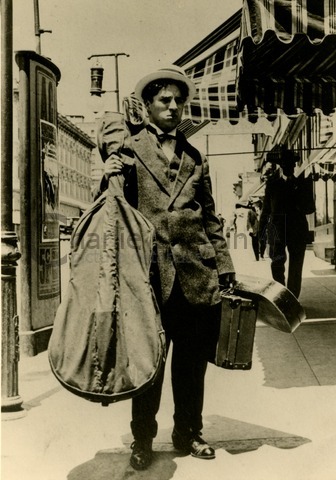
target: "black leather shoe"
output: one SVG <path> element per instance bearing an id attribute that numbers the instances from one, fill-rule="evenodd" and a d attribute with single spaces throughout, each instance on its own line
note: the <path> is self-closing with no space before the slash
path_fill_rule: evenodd
<path id="1" fill-rule="evenodd" d="M 130 459 L 130 464 L 134 469 L 139 470 L 145 470 L 151 465 L 153 456 L 152 445 L 152 439 L 148 440 L 136 440 L 131 444 L 132 453 Z"/>
<path id="2" fill-rule="evenodd" d="M 208 445 L 206 441 L 202 439 L 201 435 L 191 433 L 191 436 L 184 436 L 174 429 L 172 435 L 172 439 L 175 449 L 180 450 L 191 455 L 196 458 L 205 459 L 215 459 L 215 452 L 213 448 Z"/>

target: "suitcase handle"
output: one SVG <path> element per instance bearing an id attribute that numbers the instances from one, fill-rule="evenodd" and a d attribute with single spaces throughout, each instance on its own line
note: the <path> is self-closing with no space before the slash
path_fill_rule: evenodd
<path id="1" fill-rule="evenodd" d="M 232 309 L 236 309 L 237 308 L 241 305 L 242 301 L 241 298 L 237 297 L 232 297 L 231 299 L 230 297 L 229 304 Z"/>
<path id="2" fill-rule="evenodd" d="M 221 291 L 221 296 L 224 297 L 229 297 L 229 304 L 232 309 L 236 309 L 237 308 L 241 305 L 242 301 L 242 298 L 233 294 L 233 289 L 229 288 L 231 289 Z"/>

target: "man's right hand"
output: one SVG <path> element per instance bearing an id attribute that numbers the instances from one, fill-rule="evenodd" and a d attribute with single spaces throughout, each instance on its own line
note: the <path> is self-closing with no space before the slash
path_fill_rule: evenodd
<path id="1" fill-rule="evenodd" d="M 105 169 L 104 167 L 105 176 L 107 179 L 111 176 L 121 174 L 124 166 L 123 163 L 120 158 L 115 154 L 113 154 L 109 157 L 108 157 L 105 163 Z"/>
<path id="2" fill-rule="evenodd" d="M 232 288 L 235 286 L 236 282 L 236 274 L 233 272 L 228 272 L 230 273 L 226 273 L 219 275 L 219 280 L 220 290 L 231 288 Z"/>

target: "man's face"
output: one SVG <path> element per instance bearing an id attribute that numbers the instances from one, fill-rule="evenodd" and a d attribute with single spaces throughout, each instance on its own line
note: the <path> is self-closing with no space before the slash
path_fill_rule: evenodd
<path id="1" fill-rule="evenodd" d="M 289 161 L 285 161 L 282 166 L 283 174 L 287 177 L 289 177 L 293 175 L 294 171 L 294 163 Z"/>
<path id="2" fill-rule="evenodd" d="M 181 121 L 185 103 L 185 99 L 182 97 L 180 89 L 176 85 L 172 83 L 160 90 L 157 95 L 154 96 L 153 101 L 146 104 L 150 122 L 154 123 L 156 125 L 164 132 L 168 132 L 174 129 Z"/>

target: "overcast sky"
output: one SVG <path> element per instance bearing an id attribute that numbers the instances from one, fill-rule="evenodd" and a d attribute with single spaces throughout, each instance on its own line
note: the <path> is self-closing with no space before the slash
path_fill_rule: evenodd
<path id="1" fill-rule="evenodd" d="M 58 89 L 58 108 L 61 114 L 85 114 L 89 107 L 90 73 L 91 62 L 86 58 L 93 54 L 125 52 L 131 57 L 119 57 L 119 65 L 120 99 L 132 91 L 137 79 L 159 64 L 165 64 L 173 62 L 225 21 L 241 7 L 243 0 L 60 0 L 39 0 L 40 12 L 40 28 L 47 30 L 52 30 L 52 34 L 46 33 L 41 36 L 42 54 L 50 58 L 61 70 L 62 77 Z M 33 0 L 14 0 L 14 50 L 36 50 L 36 40 L 34 34 L 34 19 Z M 115 88 L 114 65 L 114 57 L 102 58 L 104 70 L 104 89 L 111 90 Z M 110 94 L 111 102 L 115 101 L 115 96 Z"/>

